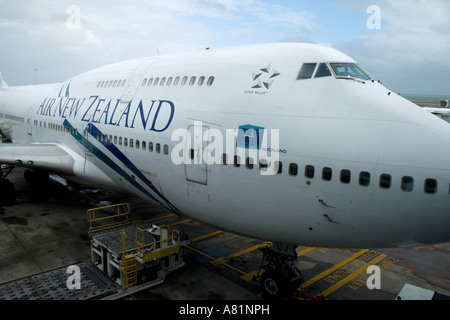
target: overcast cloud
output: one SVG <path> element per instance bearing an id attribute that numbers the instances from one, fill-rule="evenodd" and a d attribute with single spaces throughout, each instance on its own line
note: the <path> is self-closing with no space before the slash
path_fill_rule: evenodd
<path id="1" fill-rule="evenodd" d="M 0 0 L 0 71 L 9 85 L 34 84 L 36 75 L 39 83 L 58 82 L 99 66 L 123 60 L 156 55 L 161 55 L 237 45 L 267 42 L 290 41 L 314 42 L 334 47 L 345 52 L 357 60 L 370 72 L 392 90 L 404 93 L 439 94 L 450 95 L 450 0 L 350 0 L 320 1 L 282 0 L 278 1 L 234 0 L 171 0 L 89 1 L 63 0 L 59 1 L 39 0 Z M 374 4 L 381 8 L 381 30 L 368 30 L 366 23 L 368 18 L 367 7 Z M 72 16 L 67 10 L 73 4 L 80 9 L 80 29 L 71 29 L 66 25 Z"/>

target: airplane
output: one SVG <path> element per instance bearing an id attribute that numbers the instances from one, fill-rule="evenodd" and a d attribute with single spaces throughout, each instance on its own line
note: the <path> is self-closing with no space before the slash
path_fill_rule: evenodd
<path id="1" fill-rule="evenodd" d="M 439 117 L 448 122 L 450 122 L 450 100 L 441 100 L 440 106 L 438 107 L 423 107 L 423 109 L 433 114 L 438 117 Z"/>
<path id="2" fill-rule="evenodd" d="M 61 83 L 24 86 L 9 86 L 0 79 L 0 128 L 4 142 L 0 147 L 0 164 L 24 167 L 27 180 L 33 179 L 43 172 L 51 172 L 77 183 L 130 193 L 179 213 L 226 231 L 273 242 L 273 248 L 268 254 L 269 265 L 260 280 L 268 295 L 277 295 L 286 284 L 299 280 L 299 270 L 292 266 L 293 250 L 298 245 L 334 248 L 377 248 L 415 246 L 450 241 L 450 148 L 445 147 L 450 142 L 450 125 L 384 87 L 349 56 L 333 48 L 306 43 L 274 43 L 205 50 L 200 52 L 145 58 L 116 63 L 81 74 Z M 2 181 L 2 192 L 14 193 L 4 174 Z"/>

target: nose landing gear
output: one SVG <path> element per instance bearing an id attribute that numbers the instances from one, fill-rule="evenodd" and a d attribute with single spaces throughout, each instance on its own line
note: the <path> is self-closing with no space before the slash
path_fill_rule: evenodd
<path id="1" fill-rule="evenodd" d="M 275 299 L 280 298 L 294 291 L 301 283 L 303 278 L 299 270 L 295 264 L 295 260 L 297 259 L 297 254 L 294 246 L 286 244 L 274 243 L 270 246 L 261 249 L 264 254 L 259 271 L 255 280 L 259 280 L 264 296 L 268 299 Z"/>

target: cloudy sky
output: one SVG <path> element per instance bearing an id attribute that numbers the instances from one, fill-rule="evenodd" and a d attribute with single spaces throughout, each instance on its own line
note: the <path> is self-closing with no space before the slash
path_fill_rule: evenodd
<path id="1" fill-rule="evenodd" d="M 111 0 L 107 1 L 67 0 L 0 0 L 0 71 L 9 85 L 40 83 L 59 82 L 78 74 L 103 65 L 127 59 L 186 52 L 203 51 L 206 47 L 217 48 L 237 45 L 286 41 L 309 42 L 331 46 L 348 54 L 358 61 L 373 75 L 389 88 L 400 93 L 450 95 L 450 0 L 276 0 Z M 368 10 L 371 5 L 376 5 L 379 11 Z"/>

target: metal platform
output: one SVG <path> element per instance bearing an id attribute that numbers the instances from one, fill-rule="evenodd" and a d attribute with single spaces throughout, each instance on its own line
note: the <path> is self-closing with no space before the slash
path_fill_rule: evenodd
<path id="1" fill-rule="evenodd" d="M 91 262 L 82 262 L 76 265 L 80 267 L 81 275 L 81 290 L 69 289 L 67 285 L 67 281 L 70 274 L 67 273 L 67 268 L 62 268 L 40 274 L 30 277 L 4 284 L 0 286 L 0 300 L 78 300 L 99 299 L 119 292 L 121 287 L 103 273 Z"/>
<path id="2" fill-rule="evenodd" d="M 139 223 L 128 225 L 118 228 L 111 229 L 95 232 L 91 234 L 92 239 L 99 244 L 106 248 L 112 253 L 119 256 L 123 250 L 123 237 L 122 239 L 123 232 L 125 233 L 126 245 L 126 250 L 131 254 L 136 253 L 137 251 L 135 243 L 136 235 L 136 228 L 144 229 L 148 229 L 153 227 L 155 223 L 149 222 L 142 222 Z M 154 239 L 149 233 L 145 233 L 145 239 L 146 243 L 150 243 L 154 241 Z"/>
<path id="3" fill-rule="evenodd" d="M 75 264 L 79 269 L 79 281 L 80 287 L 73 288 L 72 277 L 73 271 L 65 267 L 4 284 L 0 286 L 0 300 L 77 300 L 100 299 L 117 299 L 162 283 L 166 275 L 184 266 L 181 250 L 181 235 L 170 225 L 157 226 L 153 221 L 134 222 L 129 219 L 129 212 L 127 203 L 104 207 L 89 210 L 89 216 L 90 230 L 100 230 L 91 233 L 91 260 Z M 117 209 L 118 213 L 107 217 L 95 218 L 95 212 L 105 209 Z M 126 219 L 121 222 L 114 222 L 108 225 L 104 225 L 104 220 L 109 219 L 116 220 L 120 217 Z M 103 224 L 97 228 L 92 224 L 99 221 Z M 118 208 L 128 208 L 124 214 Z"/>

